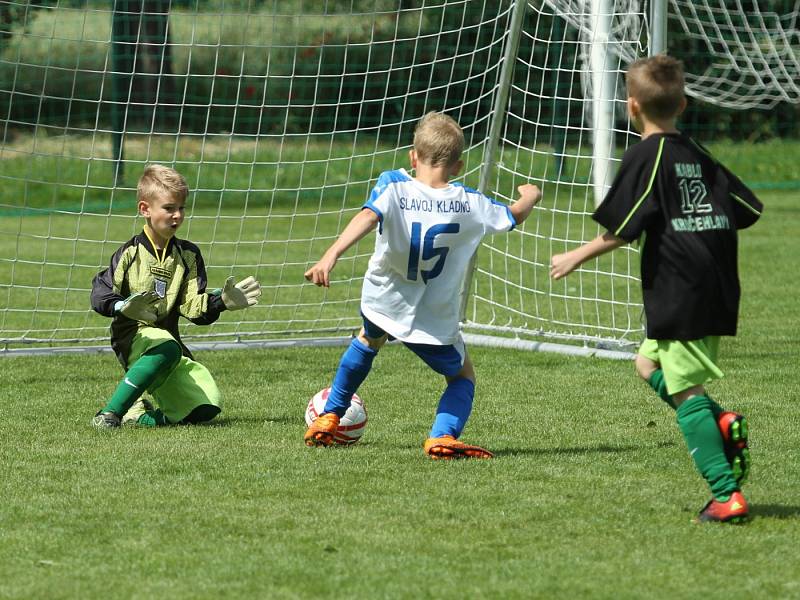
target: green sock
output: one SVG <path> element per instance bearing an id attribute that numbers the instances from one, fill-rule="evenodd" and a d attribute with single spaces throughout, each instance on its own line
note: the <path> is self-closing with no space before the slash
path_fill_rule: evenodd
<path id="1" fill-rule="evenodd" d="M 674 409 L 676 409 L 675 403 L 670 395 L 668 394 L 666 384 L 664 377 L 663 370 L 659 368 L 660 369 L 655 370 L 648 381 L 648 383 L 664 402 Z"/>
<path id="2" fill-rule="evenodd" d="M 683 402 L 677 410 L 677 420 L 697 469 L 708 483 L 715 498 L 725 502 L 738 487 L 724 452 L 723 440 L 713 413 L 713 402 L 706 396 L 693 396 Z"/>
<path id="3" fill-rule="evenodd" d="M 711 409 L 715 419 L 715 421 L 724 410 L 718 403 L 706 393 L 706 396 L 711 404 Z"/>
<path id="4" fill-rule="evenodd" d="M 153 427 L 170 425 L 171 423 L 159 408 L 151 411 L 147 411 L 138 418 L 137 422 L 140 426 L 147 427 Z"/>
<path id="5" fill-rule="evenodd" d="M 141 356 L 128 370 L 102 412 L 111 412 L 121 417 L 158 377 L 163 373 L 171 371 L 178 363 L 182 354 L 180 346 L 176 342 L 170 341 L 156 346 Z"/>

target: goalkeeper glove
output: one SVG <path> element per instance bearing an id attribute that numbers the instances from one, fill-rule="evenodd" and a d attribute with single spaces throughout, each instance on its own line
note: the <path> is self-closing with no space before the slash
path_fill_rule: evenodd
<path id="1" fill-rule="evenodd" d="M 221 295 L 224 304 L 227 309 L 232 311 L 244 309 L 257 304 L 259 298 L 261 294 L 261 288 L 259 283 L 254 277 L 250 276 L 234 285 L 234 277 L 227 278 Z"/>
<path id="2" fill-rule="evenodd" d="M 155 322 L 157 318 L 157 311 L 155 306 L 160 298 L 153 290 L 146 292 L 141 292 L 131 295 L 125 300 L 118 301 L 114 307 L 116 313 L 120 313 L 126 317 L 133 320 L 151 323 Z"/>

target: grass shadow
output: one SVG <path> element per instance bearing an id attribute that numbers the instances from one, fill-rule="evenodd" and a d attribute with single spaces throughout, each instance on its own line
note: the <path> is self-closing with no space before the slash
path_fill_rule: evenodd
<path id="1" fill-rule="evenodd" d="M 207 423 L 207 425 L 214 425 L 214 423 L 224 426 L 232 426 L 238 424 L 257 424 L 255 425 L 270 424 L 297 425 L 299 430 L 304 428 L 304 423 L 295 417 L 283 415 L 267 416 L 245 415 L 239 416 L 227 416 L 219 418 Z"/>
<path id="2" fill-rule="evenodd" d="M 749 508 L 751 517 L 782 519 L 792 519 L 800 517 L 800 506 L 773 504 L 751 504 Z"/>
<path id="3" fill-rule="evenodd" d="M 659 448 L 676 447 L 678 442 L 670 441 L 664 441 L 653 445 L 627 445 L 615 446 L 604 444 L 593 446 L 569 447 L 537 448 L 501 448 L 493 451 L 496 456 L 506 455 L 518 455 L 545 456 L 558 455 L 611 454 L 633 452 L 641 451 L 652 447 Z"/>

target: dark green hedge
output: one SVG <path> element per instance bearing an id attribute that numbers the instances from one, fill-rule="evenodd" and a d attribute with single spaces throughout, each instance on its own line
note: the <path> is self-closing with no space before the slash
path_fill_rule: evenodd
<path id="1" fill-rule="evenodd" d="M 87 9 L 84 2 L 61 3 L 59 11 L 42 1 L 38 10 L 10 13 L 9 4 L 0 13 L 0 123 L 6 119 L 12 128 L 37 123 L 66 128 L 118 129 L 124 118 L 126 130 L 157 131 L 229 132 L 243 134 L 373 131 L 389 140 L 408 133 L 408 124 L 429 109 L 450 110 L 477 136 L 485 136 L 501 49 L 498 39 L 509 23 L 508 0 L 456 3 L 417 12 L 420 1 L 370 0 L 368 8 L 402 8 L 377 14 L 348 14 L 354 2 L 326 2 L 327 15 L 287 16 L 291 9 L 303 9 L 304 3 L 281 3 L 277 17 L 265 12 L 277 6 L 276 2 L 222 3 L 231 14 L 216 15 L 217 3 L 172 2 L 172 13 L 167 15 L 164 0 L 116 0 L 119 16 L 112 32 L 117 45 L 107 43 L 112 36 L 110 12 Z M 555 124 L 546 143 L 570 143 L 570 139 L 559 139 L 563 132 L 578 131 L 583 117 L 579 79 L 567 79 L 564 70 L 580 64 L 575 55 L 574 35 L 561 20 L 529 12 L 527 30 L 550 33 L 565 42 L 557 47 L 523 35 L 519 54 L 534 67 L 515 71 L 516 86 L 539 93 L 546 99 L 534 102 L 529 94 L 511 93 L 513 112 L 529 120 Z M 783 105 L 772 111 L 733 111 L 691 102 L 682 126 L 699 137 L 760 139 L 798 136 L 797 106 Z M 690 68 L 700 67 L 703 56 L 696 43 L 670 31 L 670 42 Z M 139 14 L 125 16 L 125 10 L 140 11 L 150 11 L 139 29 Z M 305 9 L 319 13 L 319 7 L 305 2 Z M 131 60 L 134 47 L 140 57 L 135 66 Z M 115 70 L 133 75 L 109 75 Z M 523 127 L 518 119 L 508 127 Z"/>
<path id="2" fill-rule="evenodd" d="M 152 15 L 140 30 L 149 32 L 137 49 L 139 57 L 134 67 L 132 56 L 138 32 L 123 25 L 115 30 L 116 50 L 100 40 L 109 38 L 108 13 L 42 10 L 6 44 L 0 63 L 0 119 L 7 114 L 11 124 L 44 123 L 60 127 L 113 127 L 115 110 L 125 113 L 127 129 L 141 130 L 252 133 L 296 133 L 367 130 L 394 135 L 409 121 L 432 109 L 459 109 L 462 120 L 475 121 L 489 112 L 501 47 L 494 27 L 505 28 L 508 23 L 455 4 L 432 11 L 347 16 L 272 17 L 266 14 L 196 17 L 175 10 L 170 18 L 170 52 L 163 52 L 164 31 L 159 15 Z M 86 40 L 87 19 L 98 41 Z M 109 70 L 136 74 L 110 76 Z M 167 74 L 157 75 L 162 63 Z M 426 94 L 432 84 L 438 89 Z"/>

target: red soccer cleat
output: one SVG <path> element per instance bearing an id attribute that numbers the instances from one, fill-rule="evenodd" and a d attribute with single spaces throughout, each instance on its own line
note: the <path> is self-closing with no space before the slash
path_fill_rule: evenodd
<path id="1" fill-rule="evenodd" d="M 748 506 L 741 492 L 735 491 L 726 502 L 722 502 L 715 499 L 709 501 L 694 520 L 695 523 L 716 522 L 723 522 L 736 524 L 744 522 L 748 517 Z"/>
<path id="2" fill-rule="evenodd" d="M 433 459 L 444 459 L 475 458 L 488 459 L 494 457 L 491 452 L 481 447 L 462 443 L 449 435 L 433 438 L 428 438 L 424 444 L 424 451 Z"/>

